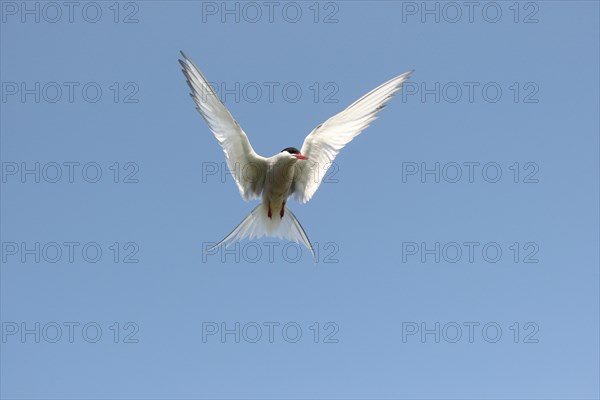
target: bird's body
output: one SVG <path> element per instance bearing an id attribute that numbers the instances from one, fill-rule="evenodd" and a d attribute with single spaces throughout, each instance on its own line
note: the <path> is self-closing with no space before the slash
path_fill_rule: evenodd
<path id="1" fill-rule="evenodd" d="M 343 147 L 366 128 L 388 101 L 401 87 L 412 71 L 395 77 L 367 94 L 344 110 L 318 126 L 306 137 L 301 150 L 289 146 L 274 156 L 266 158 L 255 153 L 245 133 L 233 118 L 197 67 L 182 53 L 184 60 L 179 60 L 182 66 L 198 110 L 221 145 L 241 195 L 246 200 L 261 198 L 262 202 L 224 239 L 213 247 L 227 245 L 237 240 L 258 238 L 265 236 L 284 238 L 303 244 L 314 254 L 311 243 L 296 217 L 286 205 L 288 198 L 293 197 L 303 204 L 309 201 L 317 190 L 328 168 Z"/>
<path id="2" fill-rule="evenodd" d="M 267 205 L 269 219 L 272 218 L 272 214 L 276 213 L 282 218 L 284 214 L 284 209 L 287 199 L 292 194 L 293 181 L 299 159 L 292 157 L 288 157 L 282 152 L 270 158 L 266 175 L 262 198 L 263 202 Z"/>

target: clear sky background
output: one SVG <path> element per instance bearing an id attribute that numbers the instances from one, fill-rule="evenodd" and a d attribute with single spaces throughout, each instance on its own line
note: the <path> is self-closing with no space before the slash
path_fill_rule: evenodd
<path id="1" fill-rule="evenodd" d="M 77 2 L 73 4 L 1 1 L 1 133 L 1 397 L 18 399 L 153 398 L 514 398 L 597 399 L 599 395 L 599 304 L 598 213 L 599 7 L 596 1 L 481 2 L 463 3 L 368 1 L 227 4 L 195 1 Z M 269 156 L 288 146 L 299 147 L 310 130 L 389 78 L 415 68 L 412 80 L 366 131 L 342 151 L 335 166 L 308 205 L 289 203 L 319 252 L 316 264 L 305 249 L 271 239 L 243 243 L 227 252 L 202 253 L 207 244 L 224 238 L 256 205 L 245 203 L 223 168 L 223 152 L 195 109 L 177 59 L 184 50 L 217 86 L 258 153 Z"/>

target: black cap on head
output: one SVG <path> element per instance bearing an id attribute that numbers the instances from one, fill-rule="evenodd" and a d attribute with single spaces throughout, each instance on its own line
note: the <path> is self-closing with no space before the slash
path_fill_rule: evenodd
<path id="1" fill-rule="evenodd" d="M 291 154 L 300 154 L 300 151 L 297 149 L 293 147 L 289 147 L 284 149 L 280 152 L 284 152 L 286 151 Z"/>

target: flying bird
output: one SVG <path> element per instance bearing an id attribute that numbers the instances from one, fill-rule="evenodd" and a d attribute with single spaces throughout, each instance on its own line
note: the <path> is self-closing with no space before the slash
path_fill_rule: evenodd
<path id="1" fill-rule="evenodd" d="M 376 118 L 378 113 L 401 87 L 413 71 L 409 71 L 391 79 L 368 93 L 345 109 L 318 126 L 306 137 L 300 150 L 294 147 L 286 147 L 280 153 L 268 158 L 259 155 L 254 151 L 246 134 L 222 102 L 200 70 L 182 51 L 183 60 L 179 60 L 198 111 L 206 122 L 223 149 L 228 165 L 243 199 L 247 201 L 259 198 L 263 201 L 228 235 L 211 249 L 230 244 L 238 240 L 260 238 L 264 236 L 287 239 L 305 245 L 315 258 L 313 246 L 299 221 L 287 206 L 288 197 L 292 197 L 301 203 L 307 203 L 317 190 L 327 170 L 341 149 L 363 131 Z"/>

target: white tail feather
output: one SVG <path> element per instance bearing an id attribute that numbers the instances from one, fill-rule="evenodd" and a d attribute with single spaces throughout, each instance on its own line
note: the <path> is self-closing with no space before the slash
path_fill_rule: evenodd
<path id="1" fill-rule="evenodd" d="M 233 243 L 245 239 L 258 239 L 265 236 L 289 240 L 303 245 L 307 247 L 315 260 L 315 254 L 312 245 L 300 223 L 290 209 L 286 207 L 283 218 L 279 217 L 278 213 L 269 218 L 267 206 L 262 202 L 226 237 L 210 249 L 209 252 L 222 245 L 228 246 Z"/>

